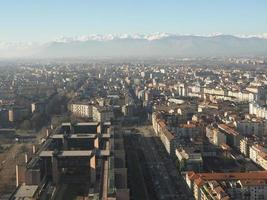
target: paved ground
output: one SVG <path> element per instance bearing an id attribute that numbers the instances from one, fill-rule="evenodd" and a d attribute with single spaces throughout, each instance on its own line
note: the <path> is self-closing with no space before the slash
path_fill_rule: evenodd
<path id="1" fill-rule="evenodd" d="M 126 154 L 127 164 L 128 183 L 128 187 L 130 187 L 130 191 L 132 199 L 135 200 L 144 200 L 155 199 L 155 196 L 153 195 L 153 191 L 149 191 L 149 188 L 146 186 L 145 181 L 146 174 L 143 173 L 141 162 L 142 162 L 142 156 L 140 156 L 139 146 L 136 146 L 136 140 L 139 140 L 138 139 L 137 135 L 133 134 L 135 135 L 130 135 L 124 136 L 124 141 Z"/>
<path id="2" fill-rule="evenodd" d="M 17 162 L 22 162 L 24 158 L 24 151 L 28 150 L 31 146 L 27 144 L 23 144 L 15 143 L 4 153 L 0 153 L 0 200 L 3 199 L 7 199 L 3 197 L 13 192 L 14 191 L 16 182 L 15 177 L 15 166 Z"/>
<path id="3" fill-rule="evenodd" d="M 21 143 L 14 142 L 14 140 L 10 140 L 11 144 L 10 148 L 3 153 L 0 153 L 0 200 L 3 200 L 8 199 L 9 195 L 15 190 L 16 186 L 15 187 L 16 182 L 15 171 L 15 167 L 17 163 L 21 163 L 25 161 L 25 152 L 31 152 L 32 150 L 32 144 L 31 142 Z M 37 136 L 36 141 L 38 144 L 38 138 L 43 137 L 45 133 L 43 129 L 42 131 L 34 134 Z M 0 142 L 4 143 L 5 141 L 0 138 Z"/>

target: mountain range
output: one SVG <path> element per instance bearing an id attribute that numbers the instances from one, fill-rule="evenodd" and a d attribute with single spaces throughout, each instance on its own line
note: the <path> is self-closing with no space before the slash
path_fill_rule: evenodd
<path id="1" fill-rule="evenodd" d="M 267 57 L 267 38 L 255 36 L 249 37 L 240 37 L 229 35 L 196 36 L 190 35 L 179 35 L 163 33 L 159 34 L 141 35 L 92 35 L 73 38 L 68 38 L 62 37 L 56 40 L 44 44 L 26 43 L 14 44 L 4 43 L 0 43 L 0 57 L 47 57 L 51 58 L 74 57 L 90 57 L 94 58 L 109 57 L 209 57 L 232 56 L 256 56 Z"/>

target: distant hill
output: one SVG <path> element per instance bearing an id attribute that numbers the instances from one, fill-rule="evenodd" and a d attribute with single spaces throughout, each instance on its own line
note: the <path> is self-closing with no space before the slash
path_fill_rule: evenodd
<path id="1" fill-rule="evenodd" d="M 206 36 L 186 36 L 165 34 L 163 35 L 147 37 L 143 36 L 135 37 L 131 36 L 117 37 L 110 35 L 107 37 L 85 37 L 76 39 L 66 38 L 61 38 L 61 40 L 56 41 L 44 44 L 34 48 L 34 51 L 29 51 L 28 56 L 30 55 L 36 57 L 167 57 L 208 57 L 231 56 L 267 56 L 267 39 L 255 37 L 244 38 L 228 35 Z"/>

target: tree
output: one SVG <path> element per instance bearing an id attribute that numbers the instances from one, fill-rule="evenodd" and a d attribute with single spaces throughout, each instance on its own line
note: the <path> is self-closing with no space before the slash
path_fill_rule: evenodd
<path id="1" fill-rule="evenodd" d="M 38 113 L 34 113 L 31 119 L 32 124 L 32 128 L 36 129 L 34 130 L 38 130 L 41 129 L 45 124 L 46 126 L 47 121 L 47 117 L 43 114 Z"/>
<path id="2" fill-rule="evenodd" d="M 29 120 L 24 120 L 20 125 L 20 129 L 26 130 L 30 130 L 32 128 L 31 123 Z"/>

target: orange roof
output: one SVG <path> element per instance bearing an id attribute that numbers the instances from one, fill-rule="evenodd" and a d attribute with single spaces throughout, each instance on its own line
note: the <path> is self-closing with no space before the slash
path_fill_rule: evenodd
<path id="1" fill-rule="evenodd" d="M 163 134 L 169 139 L 167 140 L 171 140 L 175 138 L 174 137 L 172 133 L 166 129 L 163 131 Z"/>
<path id="2" fill-rule="evenodd" d="M 240 181 L 242 185 L 251 186 L 260 185 L 264 185 L 267 183 L 265 181 L 261 180 L 242 180 Z"/>
<path id="3" fill-rule="evenodd" d="M 236 136 L 240 134 L 239 133 L 225 124 L 220 124 L 217 126 L 228 134 Z"/>
<path id="4" fill-rule="evenodd" d="M 194 124 L 181 124 L 180 127 L 183 128 L 195 128 L 197 126 Z"/>
<path id="5" fill-rule="evenodd" d="M 194 182 L 198 187 L 203 185 L 204 183 L 204 182 L 200 177 L 196 179 L 195 178 Z"/>
<path id="6" fill-rule="evenodd" d="M 158 122 L 160 127 L 162 127 L 162 128 L 166 126 L 166 124 L 164 123 L 165 122 L 161 120 Z"/>
<path id="7" fill-rule="evenodd" d="M 265 152 L 261 151 L 258 153 L 259 156 L 265 159 L 266 159 L 267 154 Z"/>
<path id="8" fill-rule="evenodd" d="M 243 172 L 245 173 L 240 172 L 220 173 L 195 173 L 195 175 L 191 175 L 188 179 L 193 180 L 200 177 L 201 179 L 206 181 L 217 180 L 217 181 L 222 180 L 267 180 L 267 171 L 254 171 L 252 172 Z"/>

